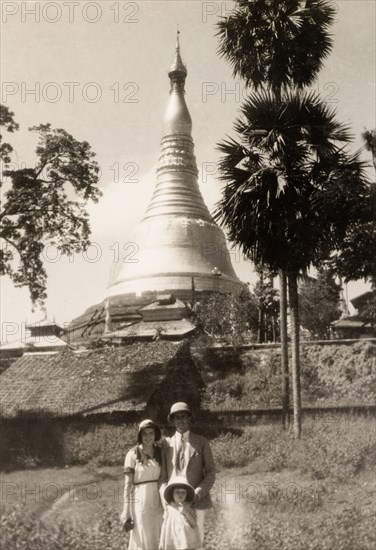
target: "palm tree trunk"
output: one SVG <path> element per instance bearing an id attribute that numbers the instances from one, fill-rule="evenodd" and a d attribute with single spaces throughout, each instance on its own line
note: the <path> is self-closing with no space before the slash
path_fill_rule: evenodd
<path id="1" fill-rule="evenodd" d="M 258 318 L 258 343 L 264 343 L 265 340 L 264 335 L 264 314 L 261 308 L 259 309 Z"/>
<path id="2" fill-rule="evenodd" d="M 297 277 L 297 273 L 288 273 L 288 280 L 289 300 L 290 310 L 291 336 L 292 358 L 292 369 L 293 403 L 293 422 L 294 434 L 296 438 L 301 438 L 301 395 L 300 372 L 300 338 L 299 307 L 298 300 Z"/>
<path id="3" fill-rule="evenodd" d="M 284 429 L 288 429 L 290 422 L 290 417 L 289 412 L 290 404 L 289 391 L 290 393 L 289 382 L 288 346 L 287 323 L 287 275 L 283 270 L 279 270 L 280 292 L 280 329 L 281 351 L 282 388 L 282 421 Z M 282 91 L 279 86 L 275 91 L 276 98 L 279 103 L 281 103 L 282 97 Z"/>
<path id="4" fill-rule="evenodd" d="M 287 280 L 286 273 L 281 270 L 279 272 L 280 294 L 280 330 L 281 352 L 281 363 L 282 385 L 282 420 L 283 426 L 286 430 L 290 424 L 289 411 L 289 377 L 288 354 L 287 320 Z"/>

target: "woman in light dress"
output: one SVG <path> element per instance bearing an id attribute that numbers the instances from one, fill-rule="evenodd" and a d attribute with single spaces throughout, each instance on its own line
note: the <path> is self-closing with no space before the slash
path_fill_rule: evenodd
<path id="1" fill-rule="evenodd" d="M 121 521 L 125 530 L 130 531 L 129 550 L 158 550 L 163 514 L 163 509 L 160 498 L 159 489 L 162 466 L 162 449 L 154 443 L 161 438 L 161 429 L 150 419 L 142 421 L 138 430 L 138 444 L 126 454 L 124 469 L 125 476 L 124 499 L 124 507 L 121 516 Z"/>

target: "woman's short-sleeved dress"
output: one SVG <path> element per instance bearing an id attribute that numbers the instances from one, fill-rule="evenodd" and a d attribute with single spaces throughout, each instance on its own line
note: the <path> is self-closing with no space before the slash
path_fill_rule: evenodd
<path id="1" fill-rule="evenodd" d="M 154 550 L 158 548 L 163 515 L 163 508 L 160 500 L 158 480 L 161 472 L 161 467 L 155 458 L 149 458 L 146 464 L 141 461 L 137 458 L 137 449 L 135 448 L 129 451 L 126 456 L 124 468 L 124 473 L 134 473 L 133 480 L 134 484 L 131 496 L 131 514 L 134 521 L 134 528 L 130 531 L 129 550 Z"/>

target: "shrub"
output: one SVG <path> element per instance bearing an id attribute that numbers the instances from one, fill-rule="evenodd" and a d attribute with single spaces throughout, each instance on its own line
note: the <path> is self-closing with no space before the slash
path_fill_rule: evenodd
<path id="1" fill-rule="evenodd" d="M 104 424 L 102 425 L 92 425 L 87 431 L 83 432 L 79 429 L 72 427 L 68 429 L 65 435 L 65 455 L 67 464 L 83 464 L 92 463 L 96 466 L 121 464 L 124 460 L 126 452 L 136 443 L 137 428 L 135 424 L 127 425 L 118 425 Z"/>
<path id="2" fill-rule="evenodd" d="M 86 424 L 75 422 L 65 425 L 57 420 L 49 421 L 30 421 L 16 425 L 4 423 L 1 428 L 1 467 L 8 470 L 13 469 L 53 466 L 61 466 L 77 464 L 112 465 L 123 463 L 126 452 L 136 441 L 137 428 L 135 424 Z"/>
<path id="3" fill-rule="evenodd" d="M 103 506 L 98 512 L 92 526 L 88 527 L 74 525 L 66 522 L 61 522 L 56 525 L 47 525 L 34 516 L 27 515 L 23 506 L 18 506 L 11 509 L 3 509 L 0 516 L 1 528 L 1 538 L 2 548 L 9 550 L 60 550 L 119 550 L 119 548 L 127 548 L 128 536 L 121 530 L 118 513 L 113 509 Z"/>
<path id="4" fill-rule="evenodd" d="M 281 396 L 280 353 L 279 349 L 253 350 L 234 350 L 210 349 L 196 354 L 196 361 L 206 385 L 203 396 L 206 407 L 239 408 L 245 409 L 255 407 L 276 406 L 280 405 Z M 302 405 L 321 405 L 325 406 L 357 404 L 376 404 L 376 344 L 362 341 L 349 345 L 307 345 L 302 347 L 301 366 Z"/>
<path id="5" fill-rule="evenodd" d="M 213 455 L 216 465 L 221 468 L 228 468 L 246 465 L 250 460 L 252 455 L 250 454 L 251 446 L 250 439 L 245 437 L 244 435 L 239 436 L 229 433 L 223 434 L 213 440 L 212 441 L 212 447 Z"/>
<path id="6" fill-rule="evenodd" d="M 268 471 L 279 471 L 286 468 L 308 474 L 313 479 L 348 480 L 357 475 L 362 469 L 373 466 L 376 462 L 376 432 L 373 418 L 352 418 L 341 416 L 331 418 L 329 422 L 322 418 L 316 421 L 308 419 L 304 424 L 302 440 L 295 440 L 291 432 L 284 432 L 280 426 L 257 426 L 253 428 L 246 428 L 242 434 L 223 434 L 212 440 L 213 455 L 218 466 L 227 468 L 246 465 L 260 457 Z"/>
<path id="7" fill-rule="evenodd" d="M 304 437 L 296 449 L 296 456 L 292 458 L 293 462 L 303 470 L 311 474 L 314 479 L 323 479 L 330 478 L 338 480 L 347 480 L 351 479 L 364 468 L 372 466 L 376 463 L 376 432 L 373 418 L 351 418 L 338 416 L 331 419 L 331 423 L 317 422 L 308 428 Z"/>
<path id="8" fill-rule="evenodd" d="M 263 507 L 259 508 L 254 506 L 248 509 L 247 519 L 237 520 L 231 515 L 230 521 L 226 517 L 226 513 L 219 511 L 212 512 L 210 517 L 212 521 L 208 522 L 205 549 L 210 550 L 248 550 L 252 548 L 259 550 L 300 550 L 304 548 L 308 550 L 371 550 L 375 549 L 376 537 L 374 531 L 374 515 L 372 510 L 367 508 L 362 509 L 356 505 L 350 505 L 343 509 L 336 509 L 327 513 L 316 516 L 300 514 L 276 514 L 274 509 L 268 511 Z"/>

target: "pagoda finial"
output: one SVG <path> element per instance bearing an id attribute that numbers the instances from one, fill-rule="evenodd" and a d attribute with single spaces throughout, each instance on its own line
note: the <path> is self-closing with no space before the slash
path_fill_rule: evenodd
<path id="1" fill-rule="evenodd" d="M 180 134 L 191 135 L 192 125 L 191 118 L 184 99 L 185 89 L 185 82 L 187 75 L 187 71 L 180 54 L 180 42 L 179 38 L 180 32 L 178 27 L 176 38 L 176 48 L 174 60 L 168 73 L 171 85 L 170 92 L 170 98 L 165 117 L 165 135 L 176 134 Z"/>
<path id="2" fill-rule="evenodd" d="M 176 51 L 180 53 L 180 47 L 179 34 L 180 36 L 179 24 L 177 24 L 177 29 L 176 46 Z"/>
<path id="3" fill-rule="evenodd" d="M 185 66 L 182 61 L 180 53 L 180 31 L 177 25 L 176 46 L 175 57 L 173 63 L 170 68 L 169 76 L 172 81 L 181 81 L 183 84 L 187 75 L 187 71 Z"/>

